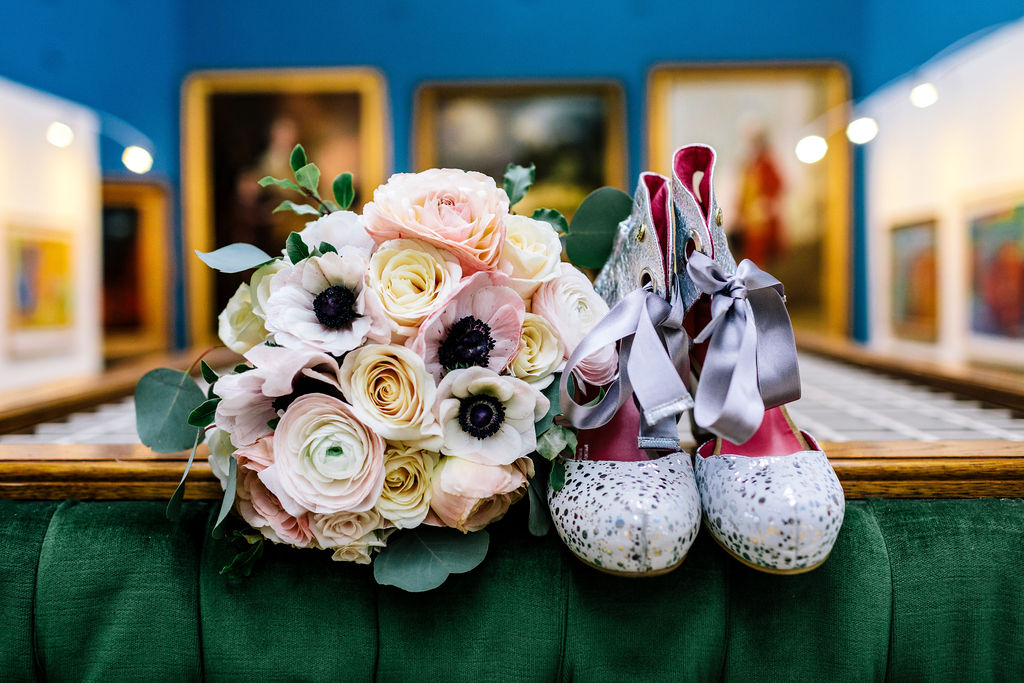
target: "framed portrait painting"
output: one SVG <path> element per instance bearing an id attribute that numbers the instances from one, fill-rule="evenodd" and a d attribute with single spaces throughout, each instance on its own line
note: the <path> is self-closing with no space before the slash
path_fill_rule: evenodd
<path id="1" fill-rule="evenodd" d="M 685 144 L 703 141 L 716 149 L 715 194 L 723 211 L 725 231 L 736 259 L 749 258 L 785 284 L 788 308 L 796 326 L 839 335 L 848 334 L 850 183 L 850 155 L 844 131 L 848 120 L 849 80 L 846 70 L 838 64 L 767 63 L 731 65 L 660 65 L 651 70 L 648 85 L 648 131 L 647 166 L 657 172 L 670 175 L 673 150 Z M 794 152 L 798 141 L 813 134 L 825 139 L 828 149 L 821 158 L 800 160 Z"/>
<path id="2" fill-rule="evenodd" d="M 536 165 L 536 182 L 515 210 L 528 214 L 537 208 L 555 208 L 570 218 L 585 195 L 604 185 L 626 187 L 624 106 L 621 86 L 612 81 L 555 81 L 547 82 L 481 82 L 424 84 L 417 90 L 414 123 L 415 166 L 420 170 L 438 166 L 477 170 L 492 176 L 500 186 L 507 164 Z"/>
<path id="3" fill-rule="evenodd" d="M 1024 199 L 995 208 L 979 211 L 969 218 L 970 330 L 975 339 L 1013 345 L 1018 362 L 1024 358 Z"/>
<path id="4" fill-rule="evenodd" d="M 279 252 L 290 231 L 301 229 L 306 221 L 290 212 L 271 213 L 283 199 L 295 198 L 275 187 L 261 188 L 257 182 L 262 176 L 290 177 L 289 154 L 297 142 L 304 146 L 310 159 L 324 171 L 322 192 L 330 193 L 330 180 L 343 171 L 353 173 L 356 194 L 354 211 L 370 198 L 374 189 L 385 180 L 390 165 L 389 114 L 383 77 L 371 68 L 343 68 L 217 71 L 191 73 L 183 88 L 183 120 L 184 218 L 187 236 L 186 255 L 191 335 L 194 343 L 205 343 L 215 337 L 216 316 L 244 278 L 212 272 L 196 259 L 192 250 L 206 251 L 235 242 L 250 242 L 270 253 Z"/>
<path id="5" fill-rule="evenodd" d="M 6 249 L 9 259 L 7 266 L 8 280 L 6 284 L 8 319 L 6 326 L 7 352 L 13 359 L 57 354 L 73 347 L 71 337 L 75 323 L 74 273 L 74 232 L 17 224 L 12 224 L 6 230 Z"/>
<path id="6" fill-rule="evenodd" d="M 936 342 L 939 334 L 937 223 L 934 219 L 895 227 L 891 230 L 890 247 L 891 260 L 890 279 L 891 295 L 890 299 L 891 323 L 892 332 L 895 337 L 915 341 Z"/>

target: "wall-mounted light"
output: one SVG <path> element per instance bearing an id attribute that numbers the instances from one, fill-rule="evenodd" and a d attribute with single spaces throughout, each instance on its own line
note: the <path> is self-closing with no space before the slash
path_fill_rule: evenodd
<path id="1" fill-rule="evenodd" d="M 938 93 L 935 85 L 929 82 L 925 82 L 917 85 L 910 91 L 910 101 L 915 107 L 922 108 L 926 108 L 934 104 L 938 99 Z"/>
<path id="2" fill-rule="evenodd" d="M 871 141 L 878 135 L 878 126 L 876 121 L 870 117 L 860 117 L 850 122 L 846 129 L 846 134 L 848 139 L 855 144 L 861 145 Z"/>
<path id="3" fill-rule="evenodd" d="M 72 144 L 74 137 L 74 132 L 71 127 L 64 123 L 57 121 L 53 121 L 48 127 L 46 133 L 46 138 L 49 143 L 59 148 L 65 148 Z"/>
<path id="4" fill-rule="evenodd" d="M 826 141 L 823 137 L 816 135 L 811 135 L 803 138 L 798 142 L 795 148 L 795 153 L 799 161 L 808 164 L 812 164 L 821 160 L 826 154 L 828 150 L 828 146 Z"/>
<path id="5" fill-rule="evenodd" d="M 152 155 L 144 148 L 134 145 L 130 145 L 124 149 L 122 156 L 122 163 L 131 171 L 138 174 L 145 174 L 152 168 L 153 160 Z"/>

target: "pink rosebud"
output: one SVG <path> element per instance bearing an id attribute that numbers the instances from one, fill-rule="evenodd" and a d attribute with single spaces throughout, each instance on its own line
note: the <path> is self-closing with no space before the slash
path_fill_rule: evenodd
<path id="1" fill-rule="evenodd" d="M 521 458 L 511 465 L 496 466 L 479 464 L 465 459 L 450 456 L 442 459 L 433 473 L 431 495 L 431 510 L 435 514 L 427 518 L 427 523 L 439 523 L 466 532 L 477 531 L 504 516 L 511 504 L 522 498 L 526 491 L 529 479 L 533 474 L 533 464 L 531 458 Z"/>

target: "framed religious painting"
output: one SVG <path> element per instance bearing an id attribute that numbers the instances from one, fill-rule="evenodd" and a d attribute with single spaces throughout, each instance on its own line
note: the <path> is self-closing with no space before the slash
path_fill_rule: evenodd
<path id="1" fill-rule="evenodd" d="M 8 260 L 5 270 L 7 275 L 5 307 L 8 313 L 5 329 L 6 353 L 10 358 L 19 359 L 59 355 L 74 347 L 74 328 L 76 323 L 75 280 L 75 234 L 69 231 L 30 224 L 13 223 L 7 226 L 5 237 Z"/>
<path id="2" fill-rule="evenodd" d="M 648 131 L 646 167 L 670 175 L 673 150 L 684 144 L 703 141 L 716 149 L 715 188 L 730 246 L 738 261 L 748 257 L 785 284 L 789 312 L 796 327 L 846 336 L 849 332 L 850 154 L 844 131 L 848 121 L 849 75 L 841 65 L 829 63 L 764 63 L 708 65 L 673 64 L 656 66 L 649 75 L 647 113 Z M 796 155 L 797 143 L 810 135 L 822 137 L 828 148 L 819 144 L 815 154 Z"/>
<path id="3" fill-rule="evenodd" d="M 894 227 L 890 232 L 890 323 L 893 336 L 900 339 L 935 343 L 939 334 L 937 223 L 934 219 Z"/>
<path id="4" fill-rule="evenodd" d="M 1024 193 L 1013 199 L 976 207 L 969 212 L 967 225 L 969 289 L 969 350 L 974 360 L 1024 367 Z"/>
<path id="5" fill-rule="evenodd" d="M 221 310 L 243 279 L 238 275 L 214 274 L 194 256 L 194 250 L 206 251 L 235 242 L 249 242 L 270 253 L 278 251 L 290 232 L 303 227 L 303 219 L 289 212 L 271 213 L 290 194 L 275 187 L 261 187 L 257 181 L 264 176 L 289 177 L 288 159 L 292 148 L 301 141 L 307 152 L 321 167 L 348 171 L 354 175 L 355 211 L 371 198 L 373 190 L 385 181 L 390 165 L 390 116 L 384 79 L 375 69 L 354 68 L 213 71 L 192 73 L 183 88 L 183 136 L 184 212 L 189 315 L 192 343 L 205 343 L 216 337 L 216 312 Z M 321 178 L 321 192 L 330 195 L 330 178 Z"/>
<path id="6" fill-rule="evenodd" d="M 165 350 L 170 346 L 169 327 L 172 313 L 170 272 L 166 255 L 171 248 L 169 227 L 171 218 L 167 187 L 152 183 L 104 182 L 103 186 L 102 225 L 102 317 L 104 356 L 109 361 Z"/>
<path id="7" fill-rule="evenodd" d="M 523 201 L 517 205 L 517 212 L 528 214 L 538 207 L 555 208 L 570 218 L 578 205 L 591 191 L 605 185 L 626 188 L 626 161 L 624 99 L 621 87 L 615 81 L 577 81 L 429 83 L 421 86 L 416 93 L 414 124 L 415 166 L 420 170 L 439 166 L 479 170 L 493 177 L 500 187 L 507 163 L 536 164 L 536 181 Z"/>

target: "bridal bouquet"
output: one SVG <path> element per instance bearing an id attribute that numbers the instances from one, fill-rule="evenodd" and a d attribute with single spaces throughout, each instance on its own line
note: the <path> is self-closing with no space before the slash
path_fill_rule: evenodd
<path id="1" fill-rule="evenodd" d="M 135 397 L 142 442 L 159 451 L 183 450 L 208 441 L 210 466 L 226 490 L 214 534 L 219 535 L 232 508 L 254 530 L 235 534 L 249 544 L 224 571 L 247 575 L 266 541 L 329 551 L 335 560 L 371 564 L 378 582 L 424 591 L 482 562 L 489 542 L 484 529 L 527 493 L 537 468 L 577 445 L 573 430 L 556 423 L 558 375 L 570 352 L 608 310 L 583 273 L 560 259 L 568 222 L 556 211 L 543 209 L 528 217 L 510 211 L 533 181 L 534 169 L 510 165 L 502 188 L 484 174 L 446 168 L 393 176 L 376 190 L 360 215 L 348 210 L 354 198 L 351 174 L 343 173 L 332 182 L 334 201 L 320 197 L 320 172 L 298 145 L 290 158 L 295 180 L 265 177 L 259 183 L 299 192 L 304 202 L 283 201 L 276 210 L 309 217 L 303 228 L 290 234 L 281 255 L 270 255 L 253 245 L 233 244 L 199 256 L 207 265 L 227 274 L 253 270 L 219 315 L 219 337 L 246 361 L 221 376 L 203 361 L 200 369 L 210 388 L 205 394 L 187 373 L 159 368 L 140 380 Z M 619 370 L 614 345 L 581 364 L 576 381 L 592 386 L 607 384 Z M 544 489 L 531 491 L 530 531 L 546 532 Z M 184 494 L 184 476 L 167 509 L 176 516 Z"/>

